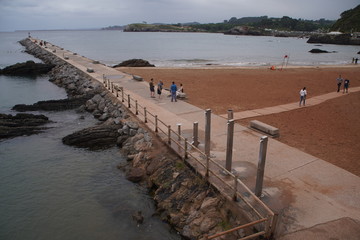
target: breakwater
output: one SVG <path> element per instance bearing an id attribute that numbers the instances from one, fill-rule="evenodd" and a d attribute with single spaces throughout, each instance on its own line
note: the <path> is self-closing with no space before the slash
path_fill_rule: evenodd
<path id="1" fill-rule="evenodd" d="M 56 65 L 51 74 L 51 81 L 65 88 L 70 98 L 89 94 L 93 95 L 78 111 L 89 111 L 98 119 L 101 126 L 111 126 L 108 132 L 101 135 L 104 141 L 111 138 L 110 142 L 119 146 L 120 150 L 128 159 L 128 163 L 118 167 L 126 171 L 128 179 L 148 187 L 157 206 L 157 212 L 162 219 L 168 222 L 183 236 L 190 239 L 202 239 L 206 236 L 220 232 L 242 224 L 244 220 L 231 202 L 216 191 L 202 178 L 195 173 L 172 151 L 164 144 L 141 122 L 136 119 L 109 90 L 105 89 L 101 83 L 93 79 L 86 74 L 65 61 L 55 56 L 45 49 L 26 38 L 21 43 L 26 47 L 28 52 L 48 63 Z M 237 239 L 248 234 L 245 230 L 241 229 L 227 236 L 227 239 Z M 79 147 L 99 146 L 99 135 L 96 135 L 97 143 L 89 139 L 83 139 L 79 142 L 88 142 L 93 144 Z M 86 136 L 89 131 L 85 134 L 73 133 L 77 135 Z M 72 139 L 78 139 L 76 135 Z"/>

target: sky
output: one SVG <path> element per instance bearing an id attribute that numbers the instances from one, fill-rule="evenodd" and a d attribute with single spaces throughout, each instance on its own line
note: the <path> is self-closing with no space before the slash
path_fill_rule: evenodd
<path id="1" fill-rule="evenodd" d="M 152 23 L 185 23 L 189 22 L 210 23 L 216 23 L 228 20 L 232 17 L 240 18 L 243 17 L 256 17 L 260 16 L 279 17 L 287 16 L 297 19 L 317 20 L 323 18 L 330 20 L 337 20 L 342 12 L 353 8 L 360 4 L 360 0 L 0 0 L 0 31 L 33 30 L 78 29 L 99 28 L 116 25 L 124 25 L 143 22 Z"/>

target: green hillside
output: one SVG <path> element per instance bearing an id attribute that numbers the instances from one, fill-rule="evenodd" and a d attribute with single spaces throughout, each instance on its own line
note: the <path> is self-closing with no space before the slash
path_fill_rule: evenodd
<path id="1" fill-rule="evenodd" d="M 358 6 L 352 9 L 345 11 L 341 14 L 341 18 L 336 21 L 336 22 L 331 28 L 332 31 L 338 31 L 346 33 L 356 32 L 360 32 L 360 5 L 358 5 Z"/>

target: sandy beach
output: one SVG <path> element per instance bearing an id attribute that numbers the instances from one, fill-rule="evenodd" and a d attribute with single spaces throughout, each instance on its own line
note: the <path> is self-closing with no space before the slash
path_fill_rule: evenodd
<path id="1" fill-rule="evenodd" d="M 345 66 L 309 67 L 288 67 L 281 70 L 271 70 L 265 67 L 247 68 L 214 67 L 202 68 L 119 68 L 120 71 L 141 76 L 146 82 L 153 78 L 156 85 L 160 79 L 164 82 L 165 88 L 169 87 L 173 80 L 178 86 L 181 82 L 188 97 L 186 101 L 203 109 L 210 108 L 216 114 L 225 114 L 229 108 L 235 112 L 266 107 L 295 102 L 299 101 L 299 90 L 306 86 L 309 97 L 337 91 L 336 79 L 339 75 L 350 80 L 349 94 L 339 92 L 340 97 L 312 107 L 302 107 L 297 110 L 248 119 L 240 120 L 240 124 L 247 126 L 249 121 L 255 119 L 279 128 L 281 135 L 278 140 L 320 158 L 359 176 L 360 172 L 360 92 L 351 93 L 351 87 L 360 86 L 360 66 L 348 65 Z"/>

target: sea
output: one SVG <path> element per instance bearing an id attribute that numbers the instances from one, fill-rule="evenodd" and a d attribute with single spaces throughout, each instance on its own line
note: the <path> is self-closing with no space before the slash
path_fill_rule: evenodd
<path id="1" fill-rule="evenodd" d="M 0 141 L 0 240 L 83 239 L 107 239 L 142 240 L 181 239 L 179 234 L 157 216 L 154 203 L 145 187 L 127 181 L 124 172 L 116 168 L 120 164 L 124 164 L 126 160 L 116 147 L 101 151 L 93 151 L 62 145 L 62 138 L 75 131 L 94 125 L 98 122 L 90 114 L 71 111 L 34 113 L 47 115 L 52 122 L 47 125 L 48 129 L 38 135 L 24 136 Z M 350 64 L 360 50 L 360 46 L 325 45 L 307 44 L 307 39 L 243 36 L 203 33 L 133 33 L 117 31 L 94 30 L 92 31 L 30 31 L 31 36 L 50 42 L 71 51 L 111 66 L 132 58 L 144 59 L 159 67 L 190 67 L 221 66 L 256 66 L 289 65 L 302 66 L 339 65 Z M 31 104 L 41 100 L 60 99 L 67 97 L 65 91 L 49 82 L 47 76 L 35 77 L 20 77 L 0 76 L 0 113 L 17 114 L 10 109 L 16 104 Z M 37 62 L 42 61 L 26 53 L 18 41 L 27 37 L 29 33 L 25 31 L 0 33 L 0 68 L 30 60 Z M 136 225 L 131 216 L 140 209 L 145 217 L 143 225 Z M 317 48 L 331 52 L 324 54 L 310 54 L 309 49 Z"/>

